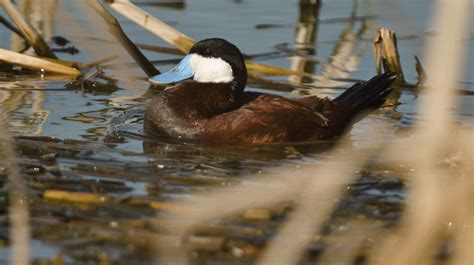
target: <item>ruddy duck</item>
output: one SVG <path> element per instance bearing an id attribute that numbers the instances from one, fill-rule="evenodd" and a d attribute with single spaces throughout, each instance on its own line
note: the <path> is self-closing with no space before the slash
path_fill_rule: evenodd
<path id="1" fill-rule="evenodd" d="M 184 139 L 192 139 L 207 142 L 238 143 L 268 143 L 330 138 L 341 134 L 348 130 L 354 122 L 382 105 L 392 90 L 390 86 L 396 79 L 395 75 L 389 73 L 378 75 L 366 82 L 357 83 L 332 100 L 315 96 L 311 96 L 297 99 L 291 99 L 276 95 L 244 91 L 247 80 L 247 72 L 243 56 L 238 48 L 224 39 L 212 38 L 197 42 L 186 56 L 173 69 L 149 79 L 152 84 L 170 84 L 179 83 L 166 89 L 151 100 L 145 115 L 144 127 L 146 132 L 153 135 Z"/>

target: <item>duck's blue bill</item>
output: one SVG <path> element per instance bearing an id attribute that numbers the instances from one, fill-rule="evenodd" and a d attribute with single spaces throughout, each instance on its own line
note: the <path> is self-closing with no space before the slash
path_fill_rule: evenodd
<path id="1" fill-rule="evenodd" d="M 194 74 L 190 64 L 191 55 L 186 55 L 177 65 L 168 71 L 155 76 L 149 79 L 150 82 L 156 84 L 166 84 L 175 83 L 192 77 Z"/>

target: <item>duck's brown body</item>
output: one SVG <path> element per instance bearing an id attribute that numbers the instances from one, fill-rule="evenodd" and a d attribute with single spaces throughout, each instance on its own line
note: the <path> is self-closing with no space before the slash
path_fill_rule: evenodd
<path id="1" fill-rule="evenodd" d="M 228 84 L 200 83 L 192 81 L 187 81 L 168 89 L 154 97 L 150 103 L 145 116 L 145 130 L 150 134 L 174 138 L 202 140 L 207 142 L 248 143 L 267 143 L 295 141 L 326 138 L 339 135 L 352 125 L 354 118 L 362 112 L 379 107 L 384 101 L 390 91 L 389 87 L 394 79 L 391 75 L 381 75 L 364 84 L 357 84 L 334 100 L 314 96 L 298 99 L 289 99 L 281 96 L 251 92 L 236 92 Z"/>

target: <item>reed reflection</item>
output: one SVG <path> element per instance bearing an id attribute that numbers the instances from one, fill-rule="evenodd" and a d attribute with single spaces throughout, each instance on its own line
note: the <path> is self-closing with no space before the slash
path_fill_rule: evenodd
<path id="1" fill-rule="evenodd" d="M 44 104 L 47 100 L 44 92 L 39 90 L 39 86 L 34 83 L 12 82 L 7 81 L 2 84 L 4 91 L 0 91 L 0 101 L 2 108 L 1 120 L 5 120 L 8 128 L 18 134 L 23 135 L 41 135 L 43 131 L 43 125 L 48 119 L 52 110 L 45 109 Z M 41 34 L 49 41 L 54 34 L 54 16 L 58 1 L 56 0 L 45 0 L 41 1 L 23 0 L 18 3 L 18 7 L 22 12 L 32 23 Z M 13 51 L 21 51 L 26 48 L 24 40 L 13 32 L 11 46 Z M 38 90 L 34 91 L 29 90 L 17 91 L 6 91 L 10 88 L 21 88 L 27 86 Z M 33 49 L 29 48 L 25 53 L 34 53 Z"/>
<path id="2" fill-rule="evenodd" d="M 295 41 L 296 49 L 300 51 L 302 55 L 315 55 L 317 49 L 308 49 L 308 47 L 314 46 L 317 34 L 318 21 L 319 17 L 320 4 L 320 0 L 301 0 L 299 4 L 299 22 L 296 26 L 295 31 Z M 291 70 L 298 72 L 313 73 L 315 69 L 314 70 L 316 62 L 307 60 L 304 56 L 295 56 L 291 58 Z M 298 76 L 290 76 L 290 81 L 299 83 L 304 82 L 309 82 L 308 77 Z"/>

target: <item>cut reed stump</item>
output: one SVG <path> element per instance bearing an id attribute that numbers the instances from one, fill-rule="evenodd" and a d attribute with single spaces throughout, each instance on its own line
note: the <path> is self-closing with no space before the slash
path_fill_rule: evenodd
<path id="1" fill-rule="evenodd" d="M 57 58 L 43 38 L 35 28 L 23 15 L 14 3 L 9 0 L 0 0 L 0 3 L 3 7 L 5 11 L 10 17 L 27 42 L 32 46 L 38 56 L 52 58 L 56 59 Z"/>
<path id="2" fill-rule="evenodd" d="M 373 46 L 376 68 L 377 74 L 382 74 L 382 65 L 386 73 L 387 72 L 392 72 L 396 74 L 398 78 L 396 81 L 397 84 L 405 83 L 404 76 L 401 65 L 398 51 L 396 34 L 392 31 L 387 28 L 380 28 L 377 32 L 375 38 L 373 42 Z"/>
<path id="3" fill-rule="evenodd" d="M 380 28 L 377 32 L 375 38 L 373 42 L 373 47 L 376 69 L 377 74 L 382 74 L 382 65 L 385 72 L 391 72 L 397 74 L 397 79 L 394 83 L 394 85 L 399 86 L 406 83 L 404 77 L 401 65 L 398 51 L 396 34 L 392 31 L 387 28 Z M 398 100 L 401 94 L 400 90 L 396 88 L 388 98 L 385 104 L 386 106 L 394 108 L 400 104 Z"/>

